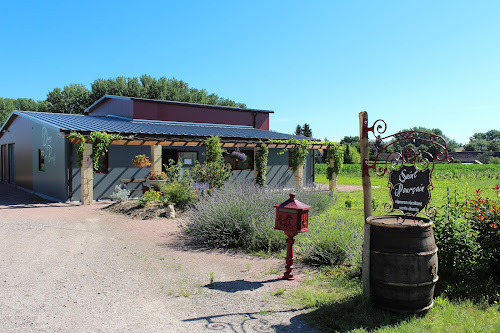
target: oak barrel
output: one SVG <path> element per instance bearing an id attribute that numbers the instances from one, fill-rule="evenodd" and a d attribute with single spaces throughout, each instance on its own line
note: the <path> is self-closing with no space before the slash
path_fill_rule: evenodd
<path id="1" fill-rule="evenodd" d="M 438 260 L 437 253 L 438 249 L 435 243 L 431 220 L 418 217 L 406 217 L 395 215 L 387 215 L 385 216 L 374 216 L 367 218 L 366 223 L 370 224 L 370 268 L 371 298 L 376 306 L 398 312 L 421 312 L 429 309 L 434 305 L 433 298 L 435 285 L 438 279 Z"/>

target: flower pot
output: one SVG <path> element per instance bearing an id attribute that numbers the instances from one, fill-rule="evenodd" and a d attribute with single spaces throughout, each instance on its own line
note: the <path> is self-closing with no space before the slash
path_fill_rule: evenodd
<path id="1" fill-rule="evenodd" d="M 151 185 L 157 187 L 159 189 L 162 184 L 166 183 L 166 180 L 154 180 L 148 179 L 148 181 Z"/>

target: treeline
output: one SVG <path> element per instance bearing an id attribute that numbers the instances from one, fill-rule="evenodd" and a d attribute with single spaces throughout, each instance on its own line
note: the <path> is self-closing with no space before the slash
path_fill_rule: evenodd
<path id="1" fill-rule="evenodd" d="M 448 151 L 452 152 L 461 150 L 470 151 L 478 151 L 483 152 L 477 159 L 483 163 L 496 164 L 500 164 L 500 159 L 492 156 L 492 151 L 500 151 L 500 131 L 496 130 L 491 130 L 484 133 L 476 133 L 470 137 L 470 141 L 462 147 L 454 140 L 449 138 L 439 129 L 430 129 L 423 127 L 413 127 L 408 129 L 404 129 L 400 132 L 416 131 L 430 133 L 438 135 L 444 138 L 448 145 Z M 416 151 L 426 151 L 435 156 L 439 151 L 439 147 L 432 143 L 417 139 L 409 142 L 407 140 L 396 142 L 404 137 L 401 135 L 397 135 L 389 142 L 384 142 L 383 145 L 393 144 L 384 152 L 401 152 L 406 148 L 410 148 Z M 360 163 L 360 146 L 359 136 L 346 136 L 339 142 L 345 147 L 344 160 L 344 164 L 356 164 Z M 377 149 L 375 140 L 369 140 L 369 150 L 370 158 L 373 159 L 377 153 Z"/>
<path id="2" fill-rule="evenodd" d="M 83 84 L 71 84 L 62 88 L 56 88 L 49 92 L 45 100 L 37 101 L 30 98 L 0 98 L 0 125 L 4 123 L 12 111 L 17 110 L 47 112 L 59 113 L 82 114 L 86 108 L 105 95 L 112 95 L 174 101 L 204 104 L 246 108 L 245 104 L 235 102 L 212 93 L 208 93 L 205 89 L 190 88 L 188 83 L 174 78 L 169 79 L 165 77 L 157 79 L 146 74 L 138 78 L 131 78 L 121 77 L 106 79 L 98 79 L 93 82 L 89 91 Z"/>

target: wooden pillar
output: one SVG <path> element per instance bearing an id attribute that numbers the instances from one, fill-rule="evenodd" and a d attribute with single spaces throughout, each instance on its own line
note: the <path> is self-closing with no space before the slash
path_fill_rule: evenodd
<path id="1" fill-rule="evenodd" d="M 370 300 L 370 225 L 366 223 L 366 219 L 372 215 L 372 209 L 371 200 L 372 196 L 371 191 L 371 182 L 369 172 L 367 166 L 369 162 L 368 130 L 367 132 L 368 124 L 368 116 L 366 111 L 364 111 L 359 114 L 360 138 L 361 171 L 362 177 L 362 182 L 364 201 L 364 216 L 365 220 L 364 227 L 364 236 L 362 262 L 363 299 Z"/>
<path id="2" fill-rule="evenodd" d="M 151 172 L 162 172 L 162 146 L 158 145 L 155 145 L 151 146 Z"/>
<path id="3" fill-rule="evenodd" d="M 304 165 L 301 166 L 300 165 L 294 173 L 294 177 L 295 185 L 298 187 L 302 188 L 304 183 Z"/>
<path id="4" fill-rule="evenodd" d="M 329 189 L 330 191 L 335 190 L 337 183 L 337 173 L 333 173 L 332 175 L 332 179 L 330 180 L 329 181 Z M 330 157 L 329 162 L 330 167 L 334 167 L 335 163 L 334 159 Z"/>
<path id="5" fill-rule="evenodd" d="M 82 205 L 91 205 L 93 202 L 93 162 L 90 156 L 92 153 L 92 144 L 86 144 L 84 149 L 82 163 L 81 172 L 81 201 Z"/>

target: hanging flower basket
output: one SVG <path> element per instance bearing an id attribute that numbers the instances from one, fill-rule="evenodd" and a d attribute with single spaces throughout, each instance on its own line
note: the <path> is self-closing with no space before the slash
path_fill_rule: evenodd
<path id="1" fill-rule="evenodd" d="M 242 161 L 245 161 L 247 157 L 244 153 L 242 153 L 239 151 L 233 151 L 232 153 L 231 151 L 231 156 L 236 158 Z"/>
<path id="2" fill-rule="evenodd" d="M 142 168 L 150 166 L 151 164 L 149 157 L 148 157 L 144 154 L 140 155 L 136 155 L 132 161 L 132 165 L 135 167 Z"/>

